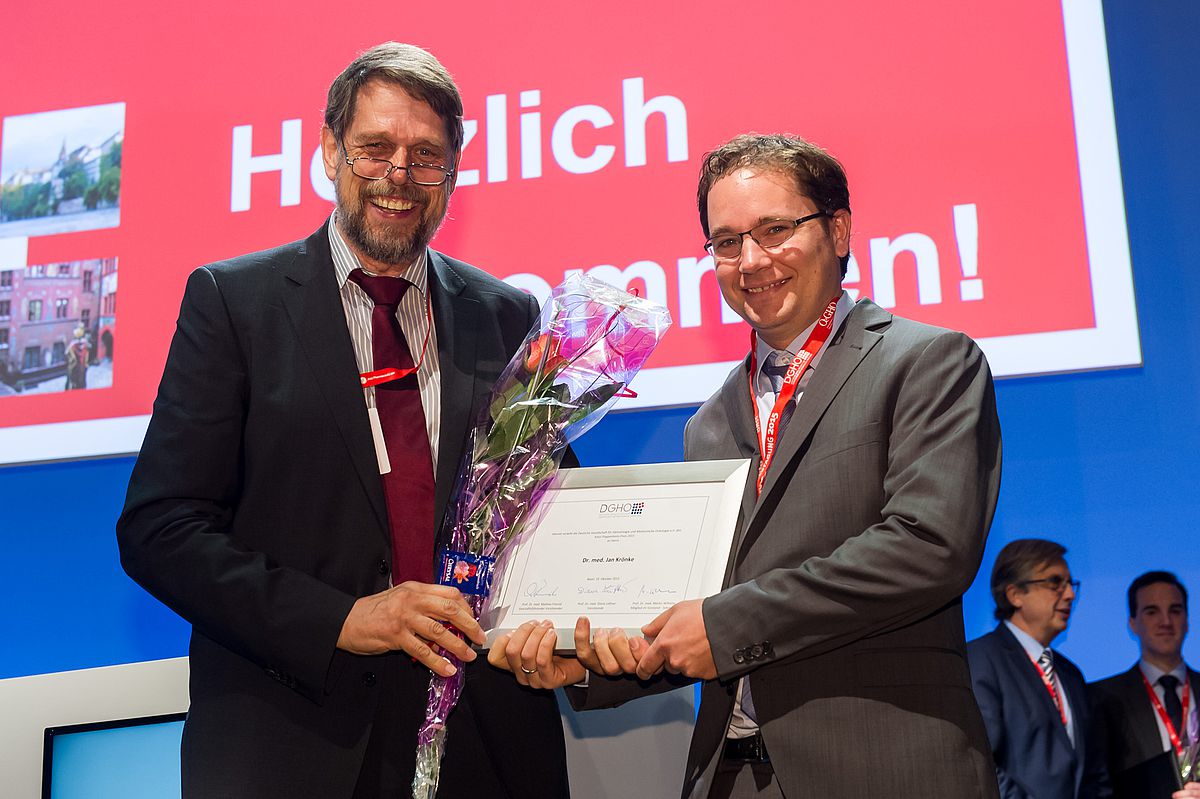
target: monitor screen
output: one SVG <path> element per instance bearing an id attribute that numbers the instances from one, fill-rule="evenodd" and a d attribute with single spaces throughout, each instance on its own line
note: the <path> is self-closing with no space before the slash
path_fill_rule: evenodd
<path id="1" fill-rule="evenodd" d="M 180 796 L 180 743 L 185 713 L 164 715 L 45 728 L 42 799 L 95 799 L 118 796 L 128 799 L 167 799 Z"/>

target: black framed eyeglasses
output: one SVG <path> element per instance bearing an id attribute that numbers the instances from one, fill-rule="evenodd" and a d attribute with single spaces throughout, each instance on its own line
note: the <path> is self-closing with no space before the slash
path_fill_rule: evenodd
<path id="1" fill-rule="evenodd" d="M 790 239 L 797 227 L 816 218 L 833 216 L 823 211 L 819 211 L 793 220 L 781 219 L 768 221 L 740 233 L 723 233 L 705 240 L 705 249 L 717 259 L 726 261 L 735 260 L 740 257 L 744 238 L 748 235 L 763 248 L 778 247 Z"/>
<path id="2" fill-rule="evenodd" d="M 1036 584 L 1044 584 L 1053 592 L 1060 595 L 1064 593 L 1067 586 L 1071 586 L 1076 596 L 1079 595 L 1081 588 L 1081 581 L 1077 579 L 1068 580 L 1060 576 L 1055 576 L 1051 577 L 1021 581 L 1018 585 L 1025 586 Z"/>
<path id="3" fill-rule="evenodd" d="M 428 186 L 437 186 L 442 184 L 453 174 L 454 170 L 441 165 L 413 162 L 403 165 L 395 164 L 389 160 L 365 156 L 350 157 L 343 148 L 345 161 L 355 175 L 363 179 L 372 181 L 386 179 L 396 170 L 403 170 L 407 172 L 409 181 L 417 185 Z"/>

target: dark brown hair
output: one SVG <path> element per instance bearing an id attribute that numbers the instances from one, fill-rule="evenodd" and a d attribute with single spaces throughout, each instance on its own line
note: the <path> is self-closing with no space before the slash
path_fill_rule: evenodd
<path id="1" fill-rule="evenodd" d="M 1140 589 L 1155 584 L 1162 583 L 1175 586 L 1181 593 L 1185 613 L 1187 611 L 1188 599 L 1188 592 L 1177 576 L 1172 572 L 1157 570 L 1147 572 L 1136 578 L 1128 588 L 1127 597 L 1130 619 L 1134 618 L 1137 613 L 1137 594 Z"/>
<path id="2" fill-rule="evenodd" d="M 706 237 L 710 235 L 707 204 L 707 198 L 714 184 L 737 169 L 745 167 L 759 167 L 790 175 L 796 182 L 798 191 L 812 200 L 819 210 L 831 215 L 840 210 L 850 211 L 848 184 L 844 169 L 837 159 L 819 146 L 791 134 L 742 134 L 705 155 L 701 166 L 697 196 L 701 227 Z M 840 259 L 841 275 L 845 276 L 848 260 L 848 256 Z"/>
<path id="3" fill-rule="evenodd" d="M 1008 620 L 1014 613 L 1016 609 L 1007 599 L 1007 588 L 1012 585 L 1018 585 L 1031 578 L 1033 573 L 1039 568 L 1045 565 L 1065 560 L 1066 547 L 1056 542 L 1042 539 L 1017 539 L 1005 545 L 997 556 L 991 574 L 990 587 L 995 606 L 994 615 L 997 620 Z"/>
<path id="4" fill-rule="evenodd" d="M 427 103 L 444 122 L 451 151 L 459 153 L 463 140 L 463 106 L 459 92 L 450 74 L 431 53 L 415 45 L 387 42 L 364 51 L 335 78 L 328 91 L 324 122 L 340 144 L 354 116 L 358 91 L 372 79 L 378 79 L 398 85 L 413 96 Z"/>

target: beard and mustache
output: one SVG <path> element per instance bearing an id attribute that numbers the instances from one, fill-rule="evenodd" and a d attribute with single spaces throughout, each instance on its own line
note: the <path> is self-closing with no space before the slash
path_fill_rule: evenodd
<path id="1" fill-rule="evenodd" d="M 373 261 L 394 266 L 412 263 L 431 242 L 445 216 L 445 204 L 438 210 L 431 201 L 435 192 L 444 191 L 444 187 L 422 187 L 407 183 L 396 185 L 387 180 L 365 182 L 351 175 L 348 181 L 336 180 L 337 218 L 341 231 L 360 253 Z M 386 197 L 413 203 L 417 217 L 415 226 L 405 230 L 400 229 L 376 230 L 367 224 L 367 202 L 376 197 Z"/>

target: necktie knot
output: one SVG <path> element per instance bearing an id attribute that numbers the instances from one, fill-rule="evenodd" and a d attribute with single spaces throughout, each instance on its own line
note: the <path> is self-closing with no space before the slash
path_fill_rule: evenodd
<path id="1" fill-rule="evenodd" d="M 1052 680 L 1053 674 L 1053 656 L 1050 649 L 1045 649 L 1039 657 L 1037 663 L 1047 678 Z"/>
<path id="2" fill-rule="evenodd" d="M 355 269 L 350 272 L 348 279 L 359 285 L 373 302 L 377 305 L 394 308 L 399 304 L 405 293 L 412 284 L 406 279 L 393 277 L 369 275 L 361 269 Z"/>
<path id="3" fill-rule="evenodd" d="M 1158 684 L 1163 688 L 1163 704 L 1172 726 L 1182 739 L 1183 736 L 1183 710 L 1181 701 L 1176 691 L 1181 682 L 1177 677 L 1171 674 L 1164 674 L 1158 680 Z"/>
<path id="4" fill-rule="evenodd" d="M 761 370 L 771 383 L 773 391 L 777 394 L 781 391 L 784 378 L 793 358 L 791 354 L 785 351 L 772 351 L 765 360 Z"/>

